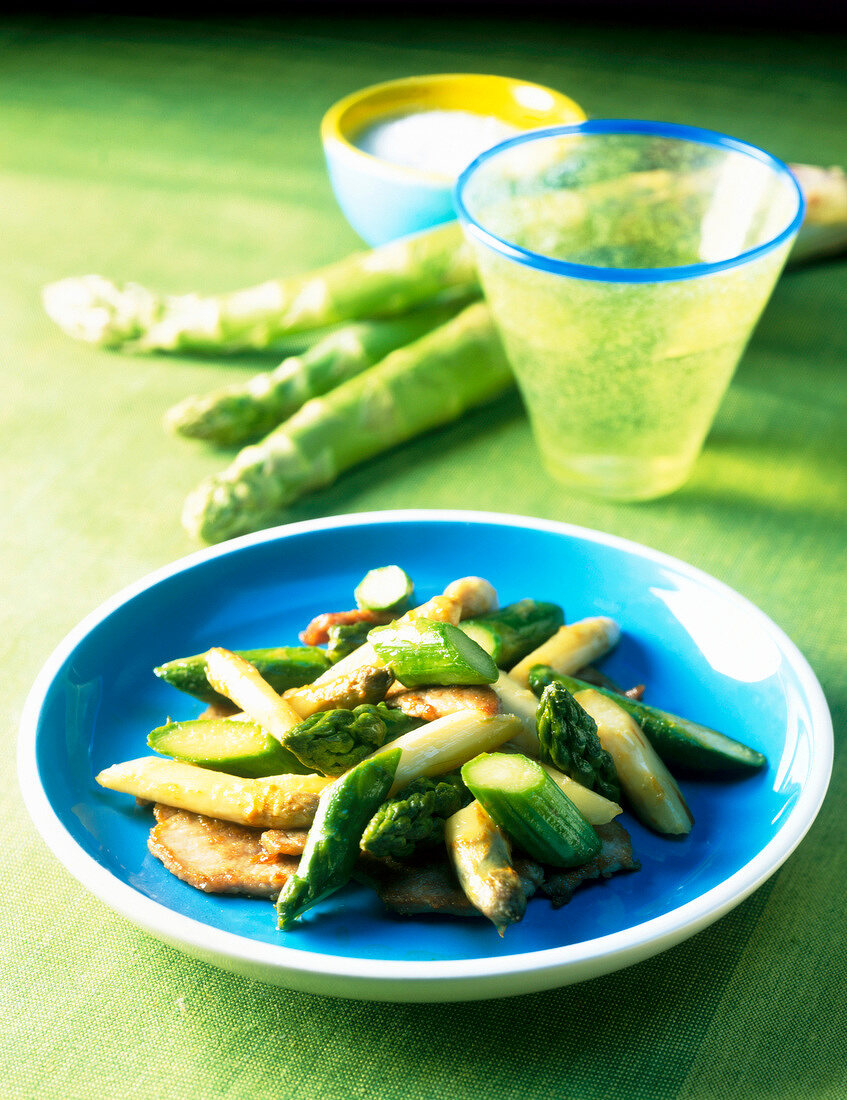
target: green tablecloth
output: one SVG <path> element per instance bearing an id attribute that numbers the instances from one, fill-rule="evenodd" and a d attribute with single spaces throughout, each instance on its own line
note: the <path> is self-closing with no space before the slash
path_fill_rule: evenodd
<path id="1" fill-rule="evenodd" d="M 657 959 L 582 986 L 501 1002 L 429 1007 L 351 1003 L 288 992 L 233 977 L 157 943 L 93 899 L 50 857 L 24 812 L 15 783 L 13 744 L 21 702 L 40 665 L 67 630 L 111 592 L 193 548 L 177 522 L 183 496 L 221 457 L 162 434 L 160 413 L 179 397 L 240 376 L 267 359 L 127 358 L 75 345 L 47 323 L 38 305 L 41 284 L 67 274 L 97 271 L 176 291 L 232 288 L 334 259 L 357 242 L 333 203 L 316 134 L 321 114 L 337 97 L 372 81 L 427 71 L 489 71 L 534 79 L 569 92 L 593 115 L 663 118 L 732 132 L 789 159 L 846 164 L 844 40 L 539 25 L 434 23 L 279 24 L 276 28 L 108 23 L 0 25 L 0 484 L 4 741 L 0 779 L 6 853 L 0 862 L 3 979 L 0 997 L 0 1078 L 6 1098 L 223 1097 L 585 1098 L 840 1097 L 847 1095 L 847 959 L 844 942 L 846 776 L 838 756 L 829 798 L 803 846 L 765 887 L 718 924 Z M 841 738 L 847 704 L 845 616 L 847 279 L 843 262 L 785 274 L 749 348 L 690 483 L 669 499 L 635 507 L 595 503 L 571 496 L 538 471 L 526 423 L 513 397 L 362 468 L 292 511 L 292 518 L 401 506 L 468 507 L 557 518 L 624 535 L 688 560 L 734 586 L 776 620 L 806 653 L 824 685 Z"/>

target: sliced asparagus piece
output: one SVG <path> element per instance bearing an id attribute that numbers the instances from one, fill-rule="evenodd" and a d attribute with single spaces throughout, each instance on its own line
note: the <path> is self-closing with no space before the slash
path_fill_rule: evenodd
<path id="1" fill-rule="evenodd" d="M 485 304 L 477 303 L 462 311 L 458 316 L 323 396 L 312 400 L 257 445 L 243 449 L 227 469 L 203 482 L 187 499 L 183 512 L 183 523 L 190 533 L 212 542 L 274 524 L 289 505 L 307 493 L 330 484 L 345 470 L 421 433 L 459 417 L 467 409 L 493 399 L 512 385 L 512 376 Z"/>
<path id="2" fill-rule="evenodd" d="M 550 638 L 564 624 L 564 615 L 560 605 L 526 598 L 495 611 L 462 621 L 461 629 L 491 655 L 498 668 L 509 668 Z"/>
<path id="3" fill-rule="evenodd" d="M 383 663 L 391 670 L 398 681 L 409 688 L 425 685 L 480 684 L 493 683 L 497 678 L 498 672 L 493 660 L 479 645 L 459 628 L 451 624 L 422 618 L 371 629 L 368 640 Z"/>
<path id="4" fill-rule="evenodd" d="M 592 688 L 609 698 L 636 720 L 658 753 L 667 765 L 700 772 L 731 775 L 748 773 L 759 769 L 767 764 L 767 758 L 758 751 L 719 732 L 689 720 L 658 709 L 609 689 L 556 673 L 548 666 L 535 666 L 530 673 L 530 687 L 539 695 L 548 684 L 557 679 L 572 693 Z"/>
<path id="5" fill-rule="evenodd" d="M 233 651 L 253 666 L 275 691 L 279 692 L 311 682 L 330 667 L 330 661 L 326 653 L 315 646 L 302 646 Z M 212 687 L 206 674 L 206 653 L 171 660 L 153 670 L 155 674 L 172 686 L 206 703 L 216 704 L 226 699 Z"/>
<path id="6" fill-rule="evenodd" d="M 501 671 L 496 682 L 491 686 L 500 700 L 502 712 L 516 716 L 521 723 L 511 742 L 515 748 L 529 756 L 538 759 L 543 753 L 538 739 L 536 718 L 538 702 L 535 696 L 528 688 L 514 680 L 509 674 Z"/>
<path id="7" fill-rule="evenodd" d="M 401 756 L 401 750 L 392 746 L 361 762 L 322 791 L 317 812 L 296 874 L 289 878 L 279 895 L 276 906 L 280 928 L 286 928 L 309 908 L 343 886 L 350 878 L 358 854 L 361 837 L 368 822 L 388 794 Z"/>
<path id="8" fill-rule="evenodd" d="M 290 773 L 295 774 L 311 774 L 318 769 L 305 767 L 298 758 L 257 723 L 229 718 L 212 718 L 180 722 L 170 722 L 153 730 L 148 736 L 147 745 L 155 751 L 178 760 L 241 777 L 254 778 Z"/>
<path id="9" fill-rule="evenodd" d="M 221 647 L 214 647 L 206 653 L 206 675 L 213 688 L 238 705 L 244 713 L 269 732 L 282 743 L 288 730 L 301 721 L 301 716 L 282 698 L 274 690 L 252 665 L 234 653 Z"/>
<path id="10" fill-rule="evenodd" d="M 378 362 L 392 351 L 413 341 L 449 319 L 458 309 L 446 306 L 414 311 L 395 319 L 367 321 L 330 333 L 301 354 L 287 357 L 273 371 L 263 372 L 248 379 L 207 393 L 185 398 L 166 413 L 164 423 L 168 430 L 189 437 L 203 439 L 223 445 L 243 445 L 265 436 L 309 400 L 324 394 Z"/>
<path id="11" fill-rule="evenodd" d="M 130 346 L 134 350 L 201 350 L 217 352 L 269 348 L 295 334 L 343 322 L 401 314 L 420 304 L 428 304 L 448 290 L 469 294 L 479 293 L 473 257 L 456 222 L 350 256 L 315 272 L 272 281 L 234 292 L 205 298 L 199 295 L 168 296 L 157 294 L 135 284 L 120 286 L 98 275 L 65 279 L 44 288 L 43 299 L 47 314 L 70 336 L 106 347 Z"/>
<path id="12" fill-rule="evenodd" d="M 95 778 L 101 786 L 147 800 L 244 825 L 266 828 L 301 828 L 310 826 L 314 818 L 320 793 L 331 782 L 326 777 L 314 775 L 282 775 L 256 779 L 246 779 L 171 760 L 151 756 L 124 762 L 101 771 Z"/>
<path id="13" fill-rule="evenodd" d="M 373 611 L 390 611 L 399 615 L 407 610 L 414 594 L 414 585 L 412 579 L 399 565 L 389 565 L 370 570 L 356 587 L 354 594 L 357 605 L 361 608 Z"/>
<path id="14" fill-rule="evenodd" d="M 556 783 L 586 818 L 592 826 L 607 824 L 622 812 L 622 807 L 616 802 L 608 799 L 577 782 L 548 764 L 542 763 L 542 768 Z"/>
<path id="15" fill-rule="evenodd" d="M 383 700 L 394 679 L 393 672 L 379 664 L 362 666 L 349 673 L 343 673 L 326 682 L 312 684 L 286 692 L 284 698 L 287 704 L 303 719 L 319 712 L 337 709 L 352 709 L 363 704 L 375 704 Z"/>
<path id="16" fill-rule="evenodd" d="M 675 835 L 684 835 L 690 832 L 694 819 L 677 784 L 633 718 L 614 701 L 593 688 L 576 692 L 574 698 L 595 719 L 601 744 L 612 756 L 622 788 L 635 814 L 648 826 L 661 833 Z"/>
<path id="17" fill-rule="evenodd" d="M 389 797 L 393 797 L 418 777 L 441 775 L 454 770 L 479 753 L 497 748 L 513 737 L 520 727 L 519 720 L 509 715 L 484 717 L 473 711 L 461 711 L 427 723 L 417 729 L 403 735 L 391 743 L 391 747 L 400 749 L 402 754 Z"/>
<path id="18" fill-rule="evenodd" d="M 519 754 L 481 754 L 463 766 L 461 774 L 466 785 L 496 823 L 529 855 L 544 864 L 559 867 L 577 866 L 596 856 L 600 849 L 600 840 L 593 828 L 539 763 Z"/>
<path id="19" fill-rule="evenodd" d="M 620 637 L 620 629 L 617 623 L 607 617 L 590 617 L 562 627 L 547 641 L 531 652 L 510 670 L 510 676 L 524 686 L 528 686 L 528 674 L 533 665 L 544 664 L 551 666 L 558 672 L 571 674 L 596 660 L 614 648 Z"/>
<path id="20" fill-rule="evenodd" d="M 492 921 L 501 937 L 508 925 L 520 921 L 525 913 L 527 900 L 520 877 L 512 867 L 510 848 L 506 838 L 477 800 L 448 818 L 445 825 L 445 839 L 448 852 L 459 882 L 467 897 L 476 908 Z"/>

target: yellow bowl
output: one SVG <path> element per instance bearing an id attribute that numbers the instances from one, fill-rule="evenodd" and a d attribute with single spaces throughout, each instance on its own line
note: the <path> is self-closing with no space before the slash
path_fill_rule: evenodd
<path id="1" fill-rule="evenodd" d="M 587 116 L 571 98 L 541 85 L 499 76 L 479 74 L 442 74 L 407 78 L 370 86 L 341 99 L 323 116 L 321 136 L 332 186 L 340 206 L 353 227 L 372 246 L 455 218 L 452 198 L 453 176 L 396 164 L 366 152 L 355 144 L 364 132 L 380 121 L 425 110 L 460 110 L 495 118 L 523 130 L 558 124 L 582 122 Z"/>

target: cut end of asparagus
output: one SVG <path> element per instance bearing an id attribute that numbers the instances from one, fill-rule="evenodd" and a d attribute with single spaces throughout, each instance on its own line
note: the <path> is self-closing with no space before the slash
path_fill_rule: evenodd
<path id="1" fill-rule="evenodd" d="M 161 305 L 159 297 L 140 285 L 129 283 L 120 286 L 98 274 L 64 279 L 46 286 L 42 293 L 43 305 L 49 317 L 73 338 L 105 347 L 117 347 L 134 340 L 157 319 Z"/>

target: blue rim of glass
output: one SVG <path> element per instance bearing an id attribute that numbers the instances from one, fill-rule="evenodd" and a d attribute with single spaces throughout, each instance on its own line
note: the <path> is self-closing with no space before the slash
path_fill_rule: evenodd
<path id="1" fill-rule="evenodd" d="M 805 199 L 796 178 L 785 163 L 758 147 L 720 132 L 680 124 L 630 119 L 594 119 L 579 123 L 537 129 L 512 137 L 486 150 L 472 161 L 456 180 L 453 193 L 454 205 L 460 222 L 477 240 L 509 259 L 549 273 L 602 282 L 641 283 L 682 280 L 721 271 L 750 262 L 777 248 L 799 231 L 805 212 Z M 479 167 L 506 150 L 525 143 L 549 138 L 585 134 L 606 134 L 610 133 L 657 136 L 722 148 L 746 155 L 766 165 L 793 185 L 797 200 L 796 214 L 784 229 L 769 241 L 724 260 L 658 268 L 603 268 L 561 260 L 523 248 L 498 236 L 485 228 L 469 213 L 462 195 L 471 178 Z"/>

